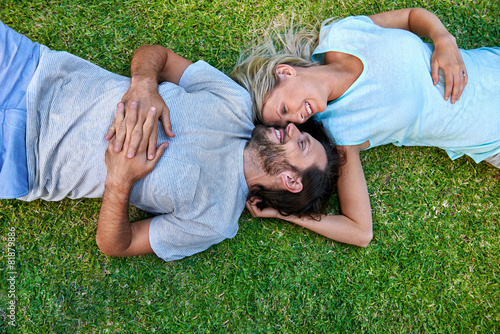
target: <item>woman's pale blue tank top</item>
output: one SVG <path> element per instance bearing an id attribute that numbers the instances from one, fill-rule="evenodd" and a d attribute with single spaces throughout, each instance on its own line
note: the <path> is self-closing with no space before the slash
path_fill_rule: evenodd
<path id="1" fill-rule="evenodd" d="M 399 146 L 435 146 L 444 149 L 453 160 L 465 154 L 469 155 L 477 162 L 500 152 L 500 48 L 484 48 L 466 51 L 460 50 L 469 75 L 468 83 L 459 101 L 454 104 L 444 99 L 444 78 L 434 87 L 430 72 L 430 61 L 434 45 L 424 43 L 419 37 L 405 30 L 383 28 L 376 25 L 366 15 L 344 19 L 324 27 L 320 34 L 320 42 L 313 55 L 313 59 L 322 62 L 326 52 L 331 51 L 345 52 L 357 57 L 363 62 L 364 68 L 362 74 L 340 98 L 330 103 L 326 111 L 315 115 L 316 119 L 322 121 L 330 130 L 338 143 L 344 145 L 354 145 L 370 140 L 370 147 L 392 143 Z"/>

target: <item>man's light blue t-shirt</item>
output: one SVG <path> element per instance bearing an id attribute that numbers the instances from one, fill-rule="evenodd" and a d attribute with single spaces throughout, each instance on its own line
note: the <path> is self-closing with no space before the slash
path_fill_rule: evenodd
<path id="1" fill-rule="evenodd" d="M 130 197 L 130 204 L 156 215 L 151 222 L 149 233 L 151 245 L 155 253 L 167 262 L 194 254 L 235 235 L 238 229 L 238 219 L 244 207 L 248 190 L 243 171 L 243 151 L 254 127 L 251 118 L 251 102 L 248 92 L 224 74 L 202 60 L 186 68 L 178 86 L 168 82 L 160 85 L 159 91 L 169 107 L 175 138 L 168 138 L 160 125 L 158 142 L 169 141 L 169 146 L 156 167 L 147 177 L 135 184 Z M 65 52 L 55 52 L 41 45 L 40 63 L 27 92 L 28 119 L 27 126 L 27 156 L 30 192 L 24 199 L 59 200 L 63 198 L 99 197 L 103 195 L 106 172 L 104 157 L 108 142 L 103 138 L 114 117 L 117 104 L 130 85 L 130 79 L 107 71 L 89 62 Z"/>

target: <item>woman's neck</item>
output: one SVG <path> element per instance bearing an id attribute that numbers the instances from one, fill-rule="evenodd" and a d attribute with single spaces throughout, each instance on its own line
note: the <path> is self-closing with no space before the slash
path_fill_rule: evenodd
<path id="1" fill-rule="evenodd" d="M 330 51 L 325 54 L 323 69 L 325 74 L 328 74 L 328 81 L 331 86 L 331 93 L 329 97 L 329 101 L 335 100 L 342 96 L 359 77 L 363 70 L 364 66 L 362 62 L 358 57 L 342 52 Z"/>

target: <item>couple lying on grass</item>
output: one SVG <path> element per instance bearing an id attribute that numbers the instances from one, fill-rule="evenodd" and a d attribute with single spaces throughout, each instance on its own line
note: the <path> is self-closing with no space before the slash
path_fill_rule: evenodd
<path id="1" fill-rule="evenodd" d="M 28 39 L 2 24 L 0 40 L 2 143 L 0 179 L 0 198 L 59 200 L 63 198 L 103 197 L 96 238 L 99 248 L 107 255 L 126 256 L 154 253 L 166 261 L 176 260 L 199 252 L 236 234 L 240 215 L 245 205 L 253 216 L 282 218 L 337 241 L 366 247 L 372 238 L 371 208 L 359 155 L 361 150 L 385 144 L 436 146 L 446 150 L 453 160 L 467 153 L 477 162 L 485 160 L 499 168 L 500 136 L 500 48 L 458 49 L 455 41 L 435 15 L 423 9 L 404 9 L 370 16 L 350 17 L 325 24 L 317 34 L 307 31 L 289 32 L 277 39 L 284 43 L 280 49 L 268 41 L 257 47 L 241 60 L 230 75 L 239 85 L 202 60 L 194 63 L 161 46 L 143 46 L 134 53 L 131 66 L 131 79 L 111 73 L 68 53 L 53 51 Z M 323 211 L 336 185 L 342 214 L 326 215 Z M 128 204 L 154 214 L 153 218 L 131 223 L 128 216 Z M 433 45 L 424 43 L 415 34 L 432 39 Z"/>

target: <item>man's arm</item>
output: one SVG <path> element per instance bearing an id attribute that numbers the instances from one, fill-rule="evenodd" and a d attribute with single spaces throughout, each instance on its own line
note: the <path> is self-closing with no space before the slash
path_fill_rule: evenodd
<path id="1" fill-rule="evenodd" d="M 137 114 L 137 105 L 130 107 L 126 131 L 124 150 L 120 152 L 114 151 L 115 137 L 109 143 L 105 158 L 107 169 L 107 174 L 102 204 L 97 227 L 96 241 L 101 251 L 106 255 L 119 256 L 131 256 L 152 253 L 153 251 L 149 242 L 149 227 L 151 219 L 130 223 L 128 213 L 129 197 L 135 182 L 143 178 L 152 171 L 167 147 L 167 142 L 160 145 L 153 160 L 149 160 L 146 155 L 149 137 L 157 120 L 154 111 L 149 111 L 144 123 L 143 129 L 144 135 L 138 147 L 138 152 L 134 158 L 127 158 L 125 151 L 129 146 L 133 130 L 136 126 L 133 116 Z M 124 116 L 124 104 L 119 102 L 116 119 L 123 120 Z"/>
<path id="2" fill-rule="evenodd" d="M 128 91 L 126 92 L 121 101 L 125 106 L 125 116 L 127 117 L 129 110 L 133 103 L 137 104 L 138 111 L 137 122 L 137 128 L 134 132 L 127 153 L 130 158 L 135 155 L 143 134 L 141 128 L 149 111 L 153 108 L 157 120 L 161 120 L 165 133 L 170 137 L 174 137 L 170 120 L 169 110 L 164 101 L 158 92 L 158 84 L 166 81 L 178 84 L 186 68 L 192 63 L 188 60 L 168 49 L 158 45 L 143 45 L 135 51 L 131 63 L 131 85 Z M 114 147 L 117 152 L 122 150 L 125 138 L 125 134 L 124 125 L 119 123 L 115 120 L 105 136 L 106 140 L 110 140 L 114 135 L 116 138 Z M 149 138 L 148 153 L 148 159 L 152 160 L 155 155 L 157 142 L 157 121 L 154 130 Z"/>
<path id="3" fill-rule="evenodd" d="M 153 253 L 149 240 L 149 227 L 151 219 L 144 220 L 133 223 L 130 223 L 128 215 L 128 208 L 130 189 L 123 188 L 107 182 L 104 194 L 98 222 L 98 227 L 96 237 L 97 245 L 104 254 L 112 256 L 133 256 Z"/>
<path id="4" fill-rule="evenodd" d="M 431 60 L 431 75 L 435 86 L 439 81 L 439 68 L 443 70 L 445 78 L 445 93 L 444 97 L 447 101 L 451 95 L 451 103 L 455 103 L 460 97 L 468 81 L 467 72 L 460 53 L 454 36 L 450 34 L 436 15 L 422 8 L 410 8 L 380 13 L 370 16 L 373 22 L 381 27 L 402 29 L 410 31 L 419 36 L 430 38 L 434 43 L 435 48 Z"/>
<path id="5" fill-rule="evenodd" d="M 359 156 L 360 147 L 356 146 L 345 146 L 346 162 L 342 167 L 341 174 L 337 186 L 338 193 L 341 210 L 341 215 L 322 215 L 319 221 L 304 217 L 300 218 L 295 216 L 281 216 L 275 209 L 267 208 L 261 211 L 254 205 L 247 202 L 247 207 L 253 216 L 278 218 L 289 221 L 336 241 L 366 247 L 372 239 L 373 234 L 372 229 L 372 221 L 371 208 L 365 179 Z"/>

